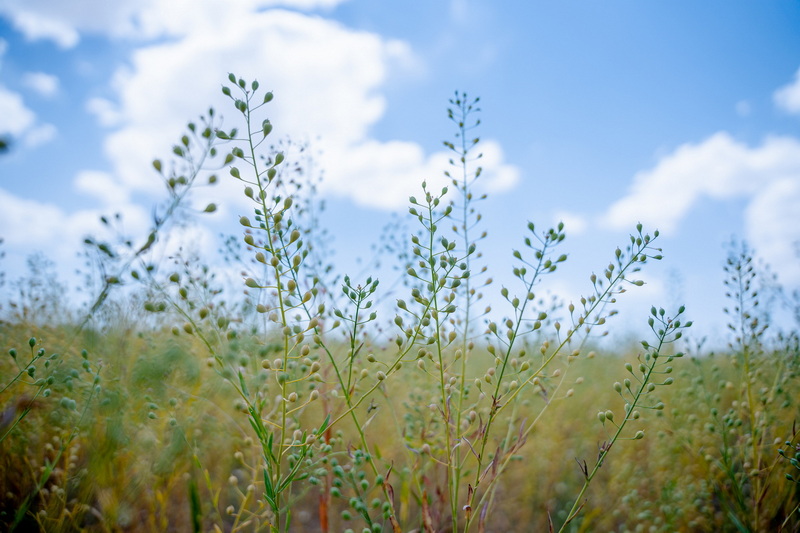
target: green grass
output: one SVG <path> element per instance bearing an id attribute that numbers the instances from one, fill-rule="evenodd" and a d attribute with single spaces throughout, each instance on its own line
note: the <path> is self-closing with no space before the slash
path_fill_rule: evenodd
<path id="1" fill-rule="evenodd" d="M 759 306 L 762 277 L 747 247 L 732 247 L 725 275 L 730 297 L 731 345 L 715 355 L 686 340 L 684 310 L 653 309 L 641 319 L 652 331 L 640 344 L 599 349 L 597 339 L 608 330 L 617 300 L 642 284 L 636 272 L 662 257 L 657 234 L 637 227 L 628 241 L 598 260 L 599 274 L 589 273 L 588 294 L 573 304 L 555 305 L 541 295 L 566 258 L 564 225 L 541 229 L 532 222 L 522 229 L 519 249 L 509 251 L 516 286 L 495 287 L 490 277 L 496 268 L 479 250 L 485 235 L 473 186 L 480 178 L 478 100 L 456 92 L 447 111 L 456 133 L 445 145 L 453 154 L 448 188 L 433 191 L 426 182 L 409 203 L 410 236 L 392 238 L 401 296 L 392 307 L 378 279 L 340 276 L 326 262 L 326 233 L 319 226 L 314 177 L 295 170 L 304 167 L 267 142 L 272 127 L 264 115 L 273 96 L 232 75 L 223 90 L 240 114 L 239 128 L 221 131 L 213 111 L 189 128 L 174 149 L 174 163 L 153 162 L 167 192 L 148 233 L 107 242 L 87 238 L 87 257 L 98 274 L 88 279 L 95 298 L 82 311 L 64 301 L 53 267 L 37 257 L 14 298 L 2 304 L 8 318 L 0 324 L 0 339 L 8 354 L 0 362 L 0 491 L 0 522 L 4 529 L 55 531 L 794 531 L 798 530 L 798 369 L 800 350 L 797 333 L 773 334 Z M 195 187 L 235 179 L 253 210 L 241 219 L 243 238 L 227 242 L 223 260 L 244 274 L 244 298 L 215 279 L 217 259 L 178 255 L 160 264 L 154 251 L 181 217 Z M 498 294 L 502 309 L 487 309 L 483 294 Z M 113 230 L 119 220 L 102 219 Z"/>
<path id="2" fill-rule="evenodd" d="M 126 342 L 129 352 L 105 359 L 103 393 L 90 405 L 90 420 L 58 458 L 56 469 L 30 510 L 45 530 L 130 530 L 191 529 L 192 487 L 196 488 L 202 530 L 231 527 L 235 519 L 225 511 L 231 506 L 252 520 L 243 530 L 255 529 L 258 514 L 266 517 L 259 474 L 260 454 L 234 393 L 213 370 L 187 356 L 202 348 L 190 339 L 177 339 L 168 331 L 142 339 L 132 333 Z M 738 522 L 747 530 L 776 530 L 788 516 L 787 532 L 797 527 L 796 486 L 784 478 L 793 468 L 776 453 L 791 436 L 798 398 L 795 373 L 793 388 L 782 388 L 787 406 L 775 405 L 771 426 L 775 441 L 764 446 L 765 463 L 760 474 L 771 484 L 760 513 L 765 521 L 759 529 L 751 528 L 752 512 L 748 496 L 738 502 L 737 480 L 746 496 L 749 489 L 740 472 L 729 475 L 723 459 L 727 453 L 735 473 L 746 464 L 747 432 L 739 427 L 725 430 L 729 438 L 723 439 L 723 414 L 736 409 L 736 393 L 728 383 L 736 383 L 738 371 L 726 354 L 691 360 L 676 376 L 676 384 L 659 395 L 669 408 L 645 415 L 635 428 L 645 430 L 645 439 L 616 444 L 587 493 L 575 530 L 656 530 L 736 531 Z M 563 386 L 573 388 L 575 394 L 554 396 L 549 410 L 498 483 L 489 522 L 490 529 L 513 530 L 519 523 L 546 530 L 548 512 L 556 524 L 564 521 L 584 479 L 575 458 L 594 461 L 608 434 L 595 418 L 598 407 L 620 405 L 612 383 L 624 373 L 623 363 L 633 359 L 613 353 L 598 353 L 592 358 L 575 361 Z M 396 465 L 392 475 L 398 518 L 404 524 L 420 523 L 422 489 L 432 496 L 445 488 L 446 478 L 435 458 L 411 450 L 424 420 L 431 421 L 425 390 L 398 382 L 376 401 L 375 417 L 366 428 L 373 453 Z M 33 490 L 47 460 L 54 460 L 70 424 L 55 394 L 35 405 L 2 444 L 5 521 Z M 319 481 L 295 493 L 293 529 L 297 531 L 319 531 L 319 499 L 326 491 L 324 484 L 341 478 L 343 488 L 352 490 L 346 477 L 337 478 L 332 468 Z M 326 464 L 352 464 L 347 448 L 357 441 L 357 431 L 345 423 Z M 347 497 L 331 497 L 328 509 L 330 531 L 339 531 L 359 521 L 341 519 L 350 506 Z M 532 394 L 519 403 L 518 418 L 532 418 L 544 405 L 542 394 Z M 102 338 L 93 347 L 92 354 L 114 354 L 119 344 Z M 432 498 L 430 514 L 447 513 L 446 502 Z M 3 330 L 5 344 L 24 332 L 8 327 Z M 111 368 L 131 370 L 125 380 L 112 377 Z M 55 346 L 67 332 L 45 332 Z M 246 502 L 247 486 L 255 485 L 254 497 Z M 9 375 L 9 359 L 3 364 L 3 375 Z M 235 487 L 228 482 L 231 476 L 238 476 Z"/>

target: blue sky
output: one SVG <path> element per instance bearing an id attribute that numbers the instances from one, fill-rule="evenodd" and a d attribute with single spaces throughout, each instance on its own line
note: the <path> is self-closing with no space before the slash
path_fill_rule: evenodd
<path id="1" fill-rule="evenodd" d="M 490 197 L 481 205 L 489 237 L 482 245 L 497 284 L 513 286 L 508 269 L 511 248 L 519 247 L 528 219 L 542 226 L 564 220 L 570 261 L 548 286 L 555 294 L 570 300 L 589 290 L 588 274 L 602 269 L 639 220 L 650 230 L 661 229 L 665 260 L 645 269 L 646 286 L 624 296 L 622 330 L 652 305 L 686 304 L 700 335 L 724 339 L 722 267 L 730 237 L 746 238 L 789 290 L 800 287 L 800 169 L 800 7 L 797 2 L 477 1 L 408 2 L 355 0 L 119 1 L 1 0 L 0 5 L 0 133 L 12 136 L 12 150 L 0 157 L 0 231 L 6 253 L 2 265 L 11 280 L 23 274 L 26 255 L 40 249 L 55 261 L 66 280 L 81 262 L 75 257 L 85 234 L 98 232 L 98 215 L 121 211 L 132 234 L 146 230 L 151 204 L 159 198 L 159 180 L 148 168 L 153 157 L 166 157 L 185 124 L 211 106 L 230 112 L 218 88 L 230 70 L 275 91 L 270 117 L 278 135 L 312 139 L 326 177 L 321 189 L 329 205 L 324 219 L 334 238 L 336 267 L 347 273 L 361 270 L 354 257 L 366 258 L 392 213 L 403 213 L 407 197 L 418 192 L 421 179 L 439 183 L 447 162 L 440 142 L 453 136 L 444 110 L 455 89 L 481 97 L 484 173 L 480 186 Z M 219 230 L 247 209 L 235 184 L 197 193 L 197 206 L 214 199 L 222 207 L 206 224 L 185 234 L 204 253 L 215 253 Z"/>

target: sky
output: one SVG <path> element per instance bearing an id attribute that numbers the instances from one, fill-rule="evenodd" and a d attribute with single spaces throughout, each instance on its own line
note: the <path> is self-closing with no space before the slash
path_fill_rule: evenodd
<path id="1" fill-rule="evenodd" d="M 503 284 L 515 291 L 510 271 L 512 249 L 521 247 L 528 220 L 542 227 L 565 222 L 567 264 L 541 287 L 568 301 L 590 292 L 589 274 L 601 271 L 640 221 L 649 232 L 658 229 L 665 259 L 644 269 L 645 286 L 625 293 L 615 331 L 637 330 L 651 305 L 673 308 L 685 303 L 697 337 L 725 341 L 723 267 L 731 239 L 746 240 L 788 291 L 800 288 L 800 8 L 798 1 L 591 1 L 199 0 L 83 0 L 0 0 L 0 136 L 11 139 L 10 151 L 0 154 L 0 236 L 5 256 L 0 263 L 8 281 L 25 275 L 27 257 L 40 250 L 55 263 L 60 276 L 72 280 L 85 235 L 100 234 L 99 216 L 120 212 L 131 235 L 146 234 L 153 204 L 164 196 L 150 164 L 155 157 L 167 158 L 186 124 L 212 107 L 236 117 L 220 90 L 229 72 L 258 82 L 276 95 L 268 110 L 275 136 L 308 141 L 316 153 L 315 168 L 323 169 L 320 194 L 327 201 L 323 221 L 329 232 L 337 271 L 359 274 L 391 217 L 406 213 L 408 196 L 419 194 L 421 180 L 441 185 L 449 156 L 441 143 L 454 137 L 445 109 L 456 90 L 480 97 L 482 175 L 476 188 L 489 196 L 480 206 L 488 236 L 480 245 L 496 283 L 485 292 L 492 303 Z M 250 212 L 237 183 L 227 182 L 216 188 L 199 190 L 191 200 L 201 207 L 213 200 L 220 208 L 184 236 L 200 253 L 213 255 L 221 244 L 220 230 L 236 232 L 235 219 Z"/>

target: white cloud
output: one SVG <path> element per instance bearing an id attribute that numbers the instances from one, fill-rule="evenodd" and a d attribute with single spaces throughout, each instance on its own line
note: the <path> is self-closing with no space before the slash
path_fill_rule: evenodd
<path id="1" fill-rule="evenodd" d="M 97 195 L 107 194 L 101 207 L 69 212 L 57 204 L 20 197 L 0 188 L 0 238 L 4 239 L 3 249 L 6 254 L 3 267 L 11 278 L 25 275 L 25 259 L 36 252 L 44 252 L 48 258 L 58 258 L 58 269 L 60 273 L 74 272 L 83 266 L 83 260 L 79 254 L 84 248 L 84 238 L 91 236 L 98 240 L 114 242 L 119 235 L 99 223 L 100 216 L 109 216 L 111 209 L 121 215 L 121 227 L 125 234 L 141 239 L 152 225 L 152 220 L 149 210 L 133 204 L 113 190 L 103 188 L 110 185 L 102 172 L 87 172 L 80 177 L 81 187 Z M 149 252 L 156 262 L 162 262 L 182 248 L 186 252 L 198 252 L 203 257 L 211 257 L 217 249 L 216 233 L 217 227 L 212 228 L 196 225 L 187 226 L 175 225 L 162 235 Z"/>
<path id="2" fill-rule="evenodd" d="M 157 0 L 119 0 L 112 2 L 101 0 L 83 0 L 79 2 L 65 2 L 57 0 L 6 0 L 0 7 L 0 13 L 7 16 L 17 30 L 30 40 L 50 40 L 62 48 L 71 48 L 77 45 L 83 32 L 114 37 L 157 37 L 164 25 L 153 28 L 147 27 L 140 22 L 144 14 L 154 9 L 153 4 L 158 5 Z"/>
<path id="3" fill-rule="evenodd" d="M 353 198 L 359 204 L 390 209 L 405 205 L 408 195 L 418 192 L 421 179 L 440 180 L 449 156 L 442 152 L 427 156 L 419 145 L 403 141 L 379 142 L 369 138 L 369 130 L 385 112 L 386 102 L 380 91 L 392 67 L 414 64 L 413 54 L 404 42 L 384 39 L 374 34 L 349 30 L 338 23 L 289 11 L 273 10 L 228 20 L 224 17 L 216 18 L 214 32 L 201 27 L 184 38 L 139 49 L 133 53 L 129 67 L 116 73 L 113 85 L 118 95 L 118 104 L 95 99 L 86 105 L 103 123 L 124 125 L 108 137 L 105 147 L 124 188 L 153 190 L 155 184 L 149 166 L 151 157 L 165 153 L 179 135 L 185 123 L 211 104 L 226 117 L 225 128 L 238 124 L 239 114 L 219 91 L 229 70 L 248 80 L 258 78 L 262 87 L 273 91 L 276 99 L 264 109 L 275 127 L 275 137 L 287 134 L 295 138 L 319 137 L 323 154 L 320 162 L 326 177 L 322 190 Z M 502 151 L 498 143 L 487 141 L 480 147 L 485 174 L 481 181 L 487 190 L 504 191 L 514 186 L 519 178 L 517 169 L 504 163 Z"/>
<path id="4" fill-rule="evenodd" d="M 796 73 L 793 81 L 775 91 L 773 98 L 775 105 L 787 113 L 800 114 L 800 68 Z"/>
<path id="5" fill-rule="evenodd" d="M 156 0 L 118 0 L 111 2 L 104 0 L 83 0 L 79 2 L 67 2 L 60 0 L 5 0 L 0 6 L 0 14 L 8 17 L 16 29 L 30 40 L 51 40 L 64 49 L 73 47 L 79 42 L 81 33 L 99 34 L 114 38 L 148 39 L 170 35 L 175 36 L 184 35 L 204 24 L 208 24 L 221 19 L 232 19 L 261 8 L 282 6 L 299 10 L 330 9 L 346 0 L 238 0 L 234 2 L 222 0 L 174 0 L 167 2 Z"/>
<path id="6" fill-rule="evenodd" d="M 83 235 L 97 230 L 99 215 L 110 208 L 126 213 L 126 229 L 135 235 L 148 229 L 147 211 L 129 204 L 136 191 L 161 195 L 161 185 L 150 164 L 154 157 L 167 158 L 187 123 L 212 106 L 224 117 L 224 129 L 240 125 L 241 116 L 219 89 L 231 71 L 248 80 L 258 79 L 263 89 L 274 91 L 275 100 L 263 109 L 275 127 L 275 141 L 288 134 L 295 139 L 321 138 L 312 148 L 324 150 L 318 165 L 326 171 L 321 193 L 345 196 L 362 205 L 390 209 L 405 206 L 409 195 L 419 194 L 421 180 L 427 179 L 431 187 L 448 184 L 442 172 L 448 168 L 449 152 L 428 153 L 416 143 L 400 140 L 380 141 L 370 138 L 370 130 L 384 114 L 387 103 L 381 91 L 391 74 L 419 63 L 406 43 L 366 32 L 351 30 L 334 21 L 287 10 L 254 11 L 253 6 L 275 5 L 279 2 L 248 0 L 239 3 L 178 1 L 169 3 L 145 1 L 141 4 L 123 1 L 116 3 L 101 2 L 93 21 L 86 18 L 92 7 L 82 6 L 80 14 L 71 3 L 59 3 L 48 16 L 82 32 L 103 31 L 108 35 L 123 35 L 129 31 L 140 37 L 162 33 L 174 38 L 137 48 L 111 81 L 113 99 L 92 99 L 84 105 L 102 124 L 116 127 L 107 137 L 103 148 L 113 169 L 108 173 L 86 170 L 75 177 L 76 190 L 100 200 L 100 208 L 69 213 L 55 206 L 16 198 L 0 190 L 0 225 L 21 249 L 28 240 L 61 257 L 77 253 Z M 482 142 L 484 173 L 479 183 L 485 190 L 504 191 L 514 186 L 520 178 L 517 169 L 505 163 L 501 148 L 495 141 Z M 216 187 L 196 190 L 192 202 L 200 209 L 213 200 L 220 208 L 210 219 L 243 212 L 242 184 L 225 178 Z M 302 0 L 279 3 L 301 9 L 331 7 L 336 0 Z M 31 112 L 16 119 L 15 131 L 30 130 L 37 125 Z M 208 227 L 190 237 L 208 248 L 212 242 Z M 31 0 L 24 9 L 44 9 L 50 2 Z M 68 32 L 52 32 L 50 36 L 69 46 Z M 16 109 L 26 109 L 16 96 Z M 22 13 L 22 2 L 11 4 Z M 30 228 L 17 221 L 28 220 Z"/>
<path id="7" fill-rule="evenodd" d="M 631 192 L 611 206 L 604 218 L 609 225 L 615 228 L 627 227 L 639 221 L 668 233 L 675 232 L 680 221 L 698 199 L 704 196 L 719 199 L 757 195 L 766 183 L 787 174 L 800 178 L 800 140 L 788 137 L 768 137 L 760 147 L 752 148 L 736 141 L 728 133 L 720 132 L 697 144 L 686 144 L 679 147 L 671 154 L 661 159 L 655 168 L 638 173 L 635 177 Z"/>
<path id="8" fill-rule="evenodd" d="M 20 135 L 34 124 L 35 120 L 35 114 L 28 108 L 25 105 L 22 98 L 19 94 L 12 92 L 0 85 L 0 134 Z"/>
<path id="9" fill-rule="evenodd" d="M 620 315 L 626 317 L 637 317 L 642 323 L 646 323 L 648 311 L 653 306 L 662 307 L 672 315 L 678 310 L 669 308 L 674 303 L 667 289 L 668 284 L 660 275 L 644 270 L 632 275 L 632 279 L 640 280 L 644 282 L 643 286 L 624 285 L 625 293 L 616 296 L 617 302 L 612 308 L 617 309 Z"/>
<path id="10" fill-rule="evenodd" d="M 22 33 L 28 39 L 33 41 L 45 39 L 53 40 L 60 48 L 72 48 L 79 42 L 79 33 L 66 22 L 31 11 L 19 7 L 20 2 L 8 2 L 1 8 L 2 12 L 9 16 L 15 28 Z"/>
<path id="11" fill-rule="evenodd" d="M 22 83 L 26 86 L 44 97 L 52 97 L 58 92 L 59 84 L 59 80 L 56 76 L 41 72 L 27 72 L 22 75 Z"/>
<path id="12" fill-rule="evenodd" d="M 428 155 L 417 143 L 402 141 L 378 142 L 370 139 L 361 143 L 337 148 L 327 145 L 321 159 L 326 172 L 326 179 L 321 188 L 351 198 L 361 205 L 386 209 L 397 209 L 407 206 L 409 196 L 420 196 L 422 180 L 427 182 L 428 190 L 437 193 L 445 186 L 450 186 L 451 181 L 444 176 L 444 170 L 453 170 L 448 162 L 453 154 L 445 152 L 438 152 Z M 519 170 L 515 167 L 504 163 L 502 149 L 495 141 L 484 141 L 474 149 L 484 155 L 478 162 L 485 168 L 477 185 L 478 190 L 497 193 L 504 192 L 516 185 L 519 179 Z"/>
<path id="13" fill-rule="evenodd" d="M 9 277 L 13 279 L 26 274 L 25 259 L 37 252 L 44 252 L 46 257 L 58 259 L 58 271 L 62 274 L 76 271 L 84 266 L 83 260 L 78 254 L 84 250 L 84 238 L 90 235 L 100 240 L 115 240 L 116 235 L 98 222 L 102 215 L 109 215 L 110 202 L 98 208 L 84 209 L 71 212 L 56 204 L 20 197 L 0 188 L 0 238 L 4 239 L 3 247 L 6 254 L 3 265 Z M 168 232 L 168 238 L 160 239 L 152 249 L 154 260 L 164 259 L 183 245 L 188 245 L 207 254 L 215 249 L 213 234 L 206 228 L 185 228 L 177 227 Z M 114 212 L 122 215 L 122 227 L 126 233 L 140 239 L 145 236 L 152 223 L 149 210 L 130 203 L 123 202 L 113 205 Z"/>
<path id="14" fill-rule="evenodd" d="M 752 147 L 736 141 L 728 133 L 720 132 L 697 144 L 686 144 L 660 160 L 655 168 L 636 174 L 630 193 L 612 205 L 603 218 L 604 222 L 615 229 L 627 228 L 639 222 L 668 234 L 676 232 L 681 221 L 699 199 L 705 197 L 718 200 L 737 198 L 749 199 L 745 220 L 746 233 L 752 244 L 767 261 L 783 276 L 800 280 L 796 259 L 789 261 L 793 243 L 800 238 L 800 140 L 788 137 L 769 137 L 759 146 Z"/>
<path id="15" fill-rule="evenodd" d="M 623 285 L 618 287 L 626 292 L 614 296 L 616 301 L 608 305 L 602 312 L 608 317 L 605 325 L 595 327 L 592 334 L 596 338 L 606 332 L 612 337 L 614 342 L 618 342 L 631 334 L 637 334 L 647 331 L 647 317 L 652 306 L 662 307 L 672 315 L 678 310 L 671 307 L 674 303 L 669 288 L 669 283 L 659 276 L 645 269 L 631 278 L 645 282 L 642 286 Z M 549 301 L 551 294 L 566 305 L 572 303 L 577 309 L 581 309 L 580 298 L 594 295 L 587 273 L 583 283 L 572 284 L 558 278 L 547 279 L 536 293 L 546 294 L 545 299 Z M 568 313 L 563 308 L 554 314 L 564 326 L 571 325 Z M 617 313 L 609 318 L 608 313 L 613 310 Z M 596 272 L 599 278 L 601 272 Z"/>
<path id="16" fill-rule="evenodd" d="M 135 2 L 128 0 L 112 3 L 95 0 L 77 10 L 74 5 L 43 0 L 12 1 L 5 9 L 23 18 L 26 13 L 36 13 L 53 28 L 144 38 L 161 35 L 177 36 L 169 41 L 135 49 L 127 66 L 116 73 L 112 82 L 117 102 L 96 98 L 88 101 L 85 106 L 103 125 L 119 127 L 106 138 L 105 151 L 114 167 L 114 178 L 126 194 L 138 190 L 155 192 L 158 185 L 150 167 L 151 158 L 166 155 L 188 121 L 212 105 L 226 117 L 225 127 L 231 127 L 240 117 L 219 91 L 229 70 L 249 80 L 258 78 L 263 88 L 274 91 L 275 101 L 265 109 L 275 128 L 274 136 L 290 135 L 295 138 L 319 137 L 326 178 L 321 190 L 349 197 L 360 204 L 389 209 L 404 206 L 410 194 L 418 193 L 421 180 L 447 182 L 442 176 L 450 156 L 442 152 L 427 155 L 418 144 L 402 141 L 377 142 L 369 137 L 369 130 L 385 113 L 386 101 L 380 91 L 393 69 L 405 72 L 420 64 L 406 43 L 347 28 L 335 22 L 297 12 L 275 9 L 258 12 L 257 8 L 280 5 L 300 9 L 328 8 L 340 3 L 336 0 L 244 0 L 240 2 Z M 488 141 L 482 144 L 484 174 L 480 183 L 487 191 L 500 192 L 514 187 L 520 178 L 516 168 L 504 163 L 502 150 L 496 142 Z M 49 35 L 66 46 L 73 42 L 66 31 L 51 31 Z M 86 176 L 81 176 L 76 185 L 86 187 Z"/>
<path id="17" fill-rule="evenodd" d="M 329 9 L 346 2 L 348 0 L 261 0 L 254 3 L 261 7 L 273 6 L 276 7 L 282 6 L 284 7 L 305 10 L 310 10 L 320 8 Z"/>
<path id="18" fill-rule="evenodd" d="M 0 188 L 0 227 L 10 256 L 15 255 L 23 258 L 37 250 L 46 250 L 49 257 L 57 257 L 67 265 L 74 268 L 64 268 L 63 271 L 70 271 L 77 266 L 76 256 L 80 249 L 85 236 L 98 233 L 99 227 L 98 220 L 102 213 L 99 209 L 84 210 L 68 213 L 58 206 L 16 196 Z M 140 235 L 146 230 L 149 219 L 145 210 L 133 205 L 120 206 L 120 212 L 124 214 L 127 229 Z"/>
<path id="19" fill-rule="evenodd" d="M 51 124 L 37 124 L 36 116 L 34 112 L 26 106 L 21 95 L 11 91 L 0 84 L 0 135 L 10 135 L 16 137 L 22 137 L 25 145 L 29 147 L 34 147 L 45 143 L 52 139 L 57 133 L 56 128 Z M 23 79 L 23 83 L 39 83 L 39 89 L 48 90 L 47 84 L 53 82 L 45 80 L 46 74 L 38 73 L 28 73 Z M 0 39 L 0 59 L 5 52 L 7 46 L 6 41 Z"/>
<path id="20" fill-rule="evenodd" d="M 117 107 L 113 103 L 106 99 L 102 98 L 91 98 L 86 103 L 85 107 L 88 112 L 96 116 L 99 123 L 103 126 L 113 126 L 118 125 L 121 121 L 121 115 Z"/>
<path id="21" fill-rule="evenodd" d="M 24 103 L 22 98 L 19 94 L 9 91 L 0 84 L 0 135 L 9 135 L 22 138 L 26 146 L 33 147 L 46 143 L 56 136 L 57 130 L 52 124 L 37 124 L 35 114 Z"/>
<path id="22" fill-rule="evenodd" d="M 17 197 L 0 188 L 0 225 L 3 229 L 3 238 L 9 246 L 20 245 L 25 245 L 33 249 L 52 244 L 52 237 L 51 233 L 63 227 L 64 213 L 60 208 L 52 204 L 46 204 L 33 200 Z"/>
<path id="23" fill-rule="evenodd" d="M 442 172 L 447 168 L 447 156 L 443 152 L 427 157 L 421 147 L 415 143 L 403 141 L 380 142 L 369 140 L 358 144 L 339 148 L 327 147 L 322 157 L 326 175 L 325 189 L 343 196 L 349 196 L 359 205 L 390 209 L 397 209 L 406 205 L 410 195 L 420 195 L 422 179 L 427 180 L 430 191 L 438 192 L 444 186 L 449 184 Z"/>
<path id="24" fill-rule="evenodd" d="M 747 207 L 745 214 L 747 226 L 747 239 L 755 247 L 757 254 L 767 262 L 779 275 L 782 283 L 795 286 L 800 285 L 800 259 L 797 255 L 797 247 L 800 242 L 800 177 L 796 176 L 779 178 L 765 186 L 764 190 L 759 193 Z"/>
<path id="25" fill-rule="evenodd" d="M 211 32 L 199 31 L 181 40 L 140 49 L 132 57 L 131 68 L 117 73 L 114 84 L 119 96 L 119 108 L 102 110 L 106 117 L 117 115 L 127 125 L 107 138 L 106 149 L 124 183 L 131 188 L 146 187 L 144 168 L 152 156 L 165 152 L 177 138 L 187 120 L 197 116 L 211 104 L 229 118 L 224 126 L 229 127 L 239 118 L 230 101 L 221 95 L 220 88 L 229 70 L 248 79 L 258 78 L 263 88 L 275 90 L 276 99 L 266 110 L 276 129 L 276 135 L 289 134 L 298 137 L 307 133 L 335 139 L 340 146 L 364 139 L 368 128 L 383 114 L 385 101 L 375 92 L 386 75 L 387 54 L 396 53 L 396 46 L 389 50 L 376 35 L 348 31 L 335 23 L 284 11 L 270 11 L 250 15 Z"/>
<path id="26" fill-rule="evenodd" d="M 199 258 L 206 258 L 213 257 L 217 249 L 217 241 L 213 232 L 208 227 L 201 225 L 195 224 L 190 226 L 178 226 L 171 229 L 156 245 L 153 254 L 157 257 L 169 257 L 181 254 L 185 257 L 194 253 L 198 254 Z"/>
<path id="27" fill-rule="evenodd" d="M 512 189 L 519 183 L 520 177 L 519 170 L 517 167 L 504 163 L 504 156 L 502 148 L 498 142 L 491 140 L 485 140 L 474 148 L 476 152 L 482 154 L 482 157 L 475 163 L 480 165 L 483 170 L 479 184 L 480 187 L 491 193 L 501 193 L 506 192 Z"/>
<path id="28" fill-rule="evenodd" d="M 83 171 L 78 174 L 73 184 L 77 190 L 98 199 L 104 205 L 111 206 L 128 203 L 129 198 L 127 191 L 120 187 L 118 183 L 108 173 L 97 171 Z"/>
<path id="29" fill-rule="evenodd" d="M 57 129 L 54 125 L 47 123 L 44 124 L 38 124 L 26 132 L 24 136 L 24 142 L 26 146 L 33 148 L 45 144 L 57 136 Z"/>
<path id="30" fill-rule="evenodd" d="M 559 211 L 554 214 L 553 221 L 554 224 L 558 224 L 559 222 L 563 222 L 566 233 L 570 236 L 575 236 L 583 234 L 588 227 L 588 223 L 585 217 L 581 215 L 564 211 Z"/>

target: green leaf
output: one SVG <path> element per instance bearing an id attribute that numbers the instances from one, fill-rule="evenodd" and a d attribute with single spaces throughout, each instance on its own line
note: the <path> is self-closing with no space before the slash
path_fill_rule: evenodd
<path id="1" fill-rule="evenodd" d="M 197 485 L 194 479 L 191 479 L 189 484 L 191 516 L 192 524 L 192 531 L 195 533 L 199 533 L 202 529 L 201 523 L 202 515 L 202 510 L 200 497 Z"/>
<path id="2" fill-rule="evenodd" d="M 263 471 L 264 475 L 265 489 L 265 498 L 273 511 L 277 514 L 277 505 L 275 501 L 275 493 L 271 478 L 266 468 Z"/>
<path id="3" fill-rule="evenodd" d="M 266 450 L 268 454 L 267 459 L 272 463 L 276 463 L 277 459 L 273 452 L 273 447 L 274 437 L 270 432 L 267 439 L 267 445 Z"/>
<path id="4" fill-rule="evenodd" d="M 249 398 L 250 395 L 242 372 L 241 369 L 238 373 L 239 380 L 243 395 L 248 398 Z"/>
<path id="5" fill-rule="evenodd" d="M 257 436 L 259 437 L 260 441 L 262 437 L 262 430 L 256 423 L 252 416 L 248 418 L 248 419 Z"/>

